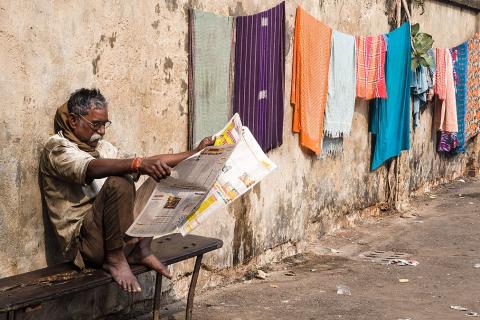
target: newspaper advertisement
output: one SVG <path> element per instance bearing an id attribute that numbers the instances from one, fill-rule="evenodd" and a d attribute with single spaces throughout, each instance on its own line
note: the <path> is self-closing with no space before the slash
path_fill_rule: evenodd
<path id="1" fill-rule="evenodd" d="M 182 226 L 188 216 L 195 212 L 198 207 L 208 194 L 237 145 L 241 138 L 241 122 L 239 116 L 235 115 L 220 134 L 223 143 L 210 146 L 179 163 L 172 171 L 171 176 L 155 184 L 153 190 L 149 190 L 149 195 L 144 206 L 135 220 L 126 233 L 131 236 L 138 237 L 147 237 L 165 235 L 173 232 Z"/>
<path id="2" fill-rule="evenodd" d="M 276 169 L 276 165 L 267 157 L 247 127 L 242 127 L 242 136 L 231 156 L 226 163 L 219 177 L 205 199 L 194 213 L 188 216 L 186 220 L 178 230 L 185 236 L 203 222 L 209 215 L 218 210 L 225 207 L 253 187 L 270 173 Z M 220 142 L 224 144 L 229 142 Z"/>

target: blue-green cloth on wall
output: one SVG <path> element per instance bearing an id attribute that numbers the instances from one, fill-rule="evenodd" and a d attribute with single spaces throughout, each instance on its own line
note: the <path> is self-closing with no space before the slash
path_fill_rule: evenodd
<path id="1" fill-rule="evenodd" d="M 222 16 L 207 12 L 191 9 L 190 13 L 189 28 L 190 43 L 189 70 L 189 146 L 193 149 L 205 136 L 211 136 L 224 127 L 231 115 L 232 93 L 232 81 L 231 66 L 233 54 L 233 17 Z"/>
<path id="2" fill-rule="evenodd" d="M 371 165 L 371 170 L 375 170 L 387 160 L 391 158 L 399 155 L 402 150 L 409 150 L 410 146 L 410 94 L 411 60 L 410 27 L 408 22 L 399 27 L 386 35 L 388 44 L 385 71 L 388 99 L 373 99 L 370 105 L 370 132 L 374 135 L 373 144 L 373 153 Z"/>

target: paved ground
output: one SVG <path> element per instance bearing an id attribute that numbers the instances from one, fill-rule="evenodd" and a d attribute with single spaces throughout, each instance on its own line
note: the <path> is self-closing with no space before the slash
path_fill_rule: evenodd
<path id="1" fill-rule="evenodd" d="M 434 190 L 431 194 L 413 200 L 412 218 L 402 218 L 397 215 L 386 217 L 374 223 L 348 230 L 343 230 L 332 236 L 324 237 L 319 243 L 312 245 L 312 253 L 292 258 L 281 264 L 269 267 L 267 280 L 253 279 L 210 291 L 196 297 L 193 319 L 230 319 L 234 320 L 247 319 L 366 319 L 370 320 L 389 319 L 471 319 L 465 314 L 470 311 L 480 313 L 480 268 L 474 268 L 474 264 L 480 263 L 480 181 L 457 181 Z M 374 250 L 411 254 L 411 258 L 419 262 L 419 266 L 394 266 L 364 260 L 360 253 Z M 175 312 L 175 306 L 170 306 L 163 319 L 183 319 L 183 313 Z M 337 294 L 337 285 L 347 286 L 351 291 L 351 296 Z M 468 311 L 451 310 L 452 305 L 464 306 Z M 409 282 L 399 282 L 402 278 Z"/>

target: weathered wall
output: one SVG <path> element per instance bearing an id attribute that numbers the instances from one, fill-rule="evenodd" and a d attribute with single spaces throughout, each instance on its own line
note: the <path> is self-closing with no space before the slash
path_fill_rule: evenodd
<path id="1" fill-rule="evenodd" d="M 0 242 L 0 277 L 39 268 L 54 260 L 51 254 L 52 238 L 46 237 L 40 192 L 38 186 L 38 157 L 42 143 L 52 132 L 53 115 L 57 107 L 67 99 L 70 92 L 81 87 L 99 87 L 110 102 L 110 116 L 113 124 L 105 137 L 121 148 L 140 154 L 150 154 L 182 151 L 187 146 L 187 9 L 192 7 L 227 15 L 251 14 L 272 7 L 277 1 L 215 1 L 211 0 L 185 1 L 178 0 L 152 1 L 14 1 L 0 0 L 0 93 L 3 106 L 0 110 Z M 224 240 L 224 248 L 208 257 L 206 264 L 219 268 L 240 264 L 258 255 L 269 261 L 274 256 L 269 249 L 288 243 L 301 243 L 329 231 L 368 207 L 386 201 L 387 169 L 383 167 L 374 172 L 369 172 L 370 140 L 367 129 L 367 104 L 357 100 L 352 133 L 345 141 L 344 157 L 319 160 L 298 148 L 298 137 L 291 133 L 292 111 L 288 102 L 291 76 L 292 41 L 295 9 L 299 2 L 289 0 L 286 7 L 287 25 L 286 89 L 284 134 L 284 145 L 268 154 L 280 168 L 229 209 L 219 213 L 195 231 L 200 234 L 218 237 Z M 401 157 L 400 197 L 405 198 L 412 191 L 442 178 L 450 178 L 463 173 L 468 157 L 476 159 L 477 146 L 467 155 L 449 159 L 434 153 L 434 135 L 431 130 L 431 106 L 422 116 L 422 126 L 413 133 L 412 150 Z M 301 0 L 304 8 L 334 28 L 351 34 L 375 34 L 388 32 L 385 1 L 328 0 L 324 1 Z M 475 12 L 436 2 L 427 2 L 425 15 L 414 14 L 414 20 L 421 23 L 423 30 L 432 34 L 438 46 L 453 46 L 466 39 L 478 29 L 478 20 Z M 177 275 L 188 265 L 176 267 Z"/>

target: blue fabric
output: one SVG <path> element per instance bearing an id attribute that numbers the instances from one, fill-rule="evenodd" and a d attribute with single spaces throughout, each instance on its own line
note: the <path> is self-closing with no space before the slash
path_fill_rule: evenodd
<path id="1" fill-rule="evenodd" d="M 413 117 L 414 127 L 418 127 L 420 124 L 420 107 L 424 105 L 427 101 L 427 93 L 429 89 L 427 79 L 428 72 L 427 67 L 419 65 L 415 71 L 411 70 L 411 84 L 413 100 Z"/>
<path id="2" fill-rule="evenodd" d="M 371 170 L 375 170 L 388 159 L 399 155 L 402 150 L 409 150 L 410 146 L 410 92 L 411 60 L 410 27 L 409 23 L 404 23 L 402 26 L 387 34 L 388 41 L 388 45 L 385 70 L 388 99 L 373 99 L 370 106 L 370 132 L 374 135 L 373 144 L 373 153 L 371 166 Z"/>
<path id="3" fill-rule="evenodd" d="M 468 48 L 467 42 L 451 49 L 450 50 L 452 54 L 454 71 L 454 77 L 456 96 L 457 117 L 458 129 L 457 137 L 458 141 L 458 147 L 452 152 L 457 153 L 465 152 L 465 127 L 466 105 L 466 98 L 467 94 L 466 90 L 467 74 Z"/>

